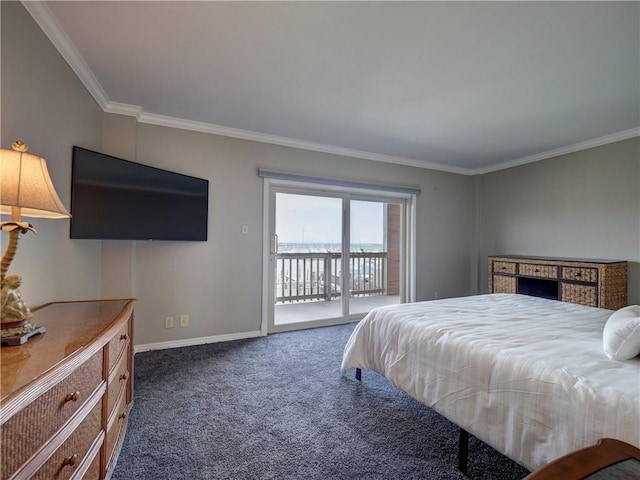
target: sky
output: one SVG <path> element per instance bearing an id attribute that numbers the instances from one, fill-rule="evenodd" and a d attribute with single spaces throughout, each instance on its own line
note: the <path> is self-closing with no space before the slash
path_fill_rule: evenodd
<path id="1" fill-rule="evenodd" d="M 276 231 L 279 243 L 340 243 L 341 239 L 342 211 L 342 199 L 338 198 L 278 193 L 276 199 Z M 351 243 L 367 243 L 382 244 L 384 235 L 383 226 L 383 211 L 384 203 L 353 200 L 351 204 Z"/>

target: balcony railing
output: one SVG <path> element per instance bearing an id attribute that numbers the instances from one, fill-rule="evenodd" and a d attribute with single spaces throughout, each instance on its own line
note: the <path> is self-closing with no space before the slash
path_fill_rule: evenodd
<path id="1" fill-rule="evenodd" d="M 318 300 L 331 300 L 341 296 L 342 256 L 340 252 L 324 252 L 300 253 L 276 253 L 276 303 L 285 303 Z M 386 291 L 386 272 L 387 252 L 351 252 L 349 256 L 349 295 L 354 296 L 384 295 Z"/>

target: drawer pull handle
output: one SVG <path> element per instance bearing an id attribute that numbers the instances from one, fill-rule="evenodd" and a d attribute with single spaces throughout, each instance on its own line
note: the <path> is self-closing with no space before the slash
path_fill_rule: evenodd
<path id="1" fill-rule="evenodd" d="M 507 269 L 506 266 L 502 266 L 501 268 L 502 270 L 506 270 Z"/>
<path id="2" fill-rule="evenodd" d="M 125 419 L 126 417 L 126 412 L 124 412 L 120 414 L 118 418 L 121 419 Z"/>
<path id="3" fill-rule="evenodd" d="M 73 392 L 75 393 L 70 393 L 65 396 L 65 402 L 69 402 L 70 401 L 75 402 L 79 399 L 80 395 L 80 392 L 78 391 Z"/>
<path id="4" fill-rule="evenodd" d="M 535 269 L 534 271 L 535 273 L 539 273 L 539 269 Z"/>
<path id="5" fill-rule="evenodd" d="M 78 455 L 76 454 L 71 455 L 73 456 L 64 459 L 63 462 L 63 467 L 66 466 L 70 466 L 72 467 L 76 465 L 78 461 Z"/>
<path id="6" fill-rule="evenodd" d="M 129 376 L 128 372 L 123 373 L 120 377 L 120 380 L 127 380 Z"/>
<path id="7" fill-rule="evenodd" d="M 129 338 L 128 334 L 123 334 L 120 336 L 120 340 L 127 340 Z"/>
<path id="8" fill-rule="evenodd" d="M 579 272 L 575 274 L 575 277 L 581 277 L 582 276 L 580 272 Z"/>

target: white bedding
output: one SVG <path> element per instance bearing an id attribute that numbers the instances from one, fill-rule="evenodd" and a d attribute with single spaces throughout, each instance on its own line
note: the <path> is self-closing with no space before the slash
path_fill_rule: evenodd
<path id="1" fill-rule="evenodd" d="M 624 361 L 614 361 L 607 358 L 602 347 L 602 329 L 612 311 L 521 295 L 493 294 L 382 307 L 373 310 L 357 325 L 345 348 L 341 370 L 345 372 L 353 368 L 370 369 L 383 375 L 393 384 L 525 467 L 533 470 L 564 454 L 595 443 L 602 437 L 616 438 L 640 447 L 640 358 Z"/>

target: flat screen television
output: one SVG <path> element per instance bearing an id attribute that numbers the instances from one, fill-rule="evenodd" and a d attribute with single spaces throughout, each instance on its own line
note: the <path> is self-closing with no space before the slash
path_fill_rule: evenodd
<path id="1" fill-rule="evenodd" d="M 209 181 L 136 163 L 79 147 L 74 145 L 72 158 L 71 217 L 70 237 L 74 239 L 166 240 L 187 241 L 207 241 Z"/>

